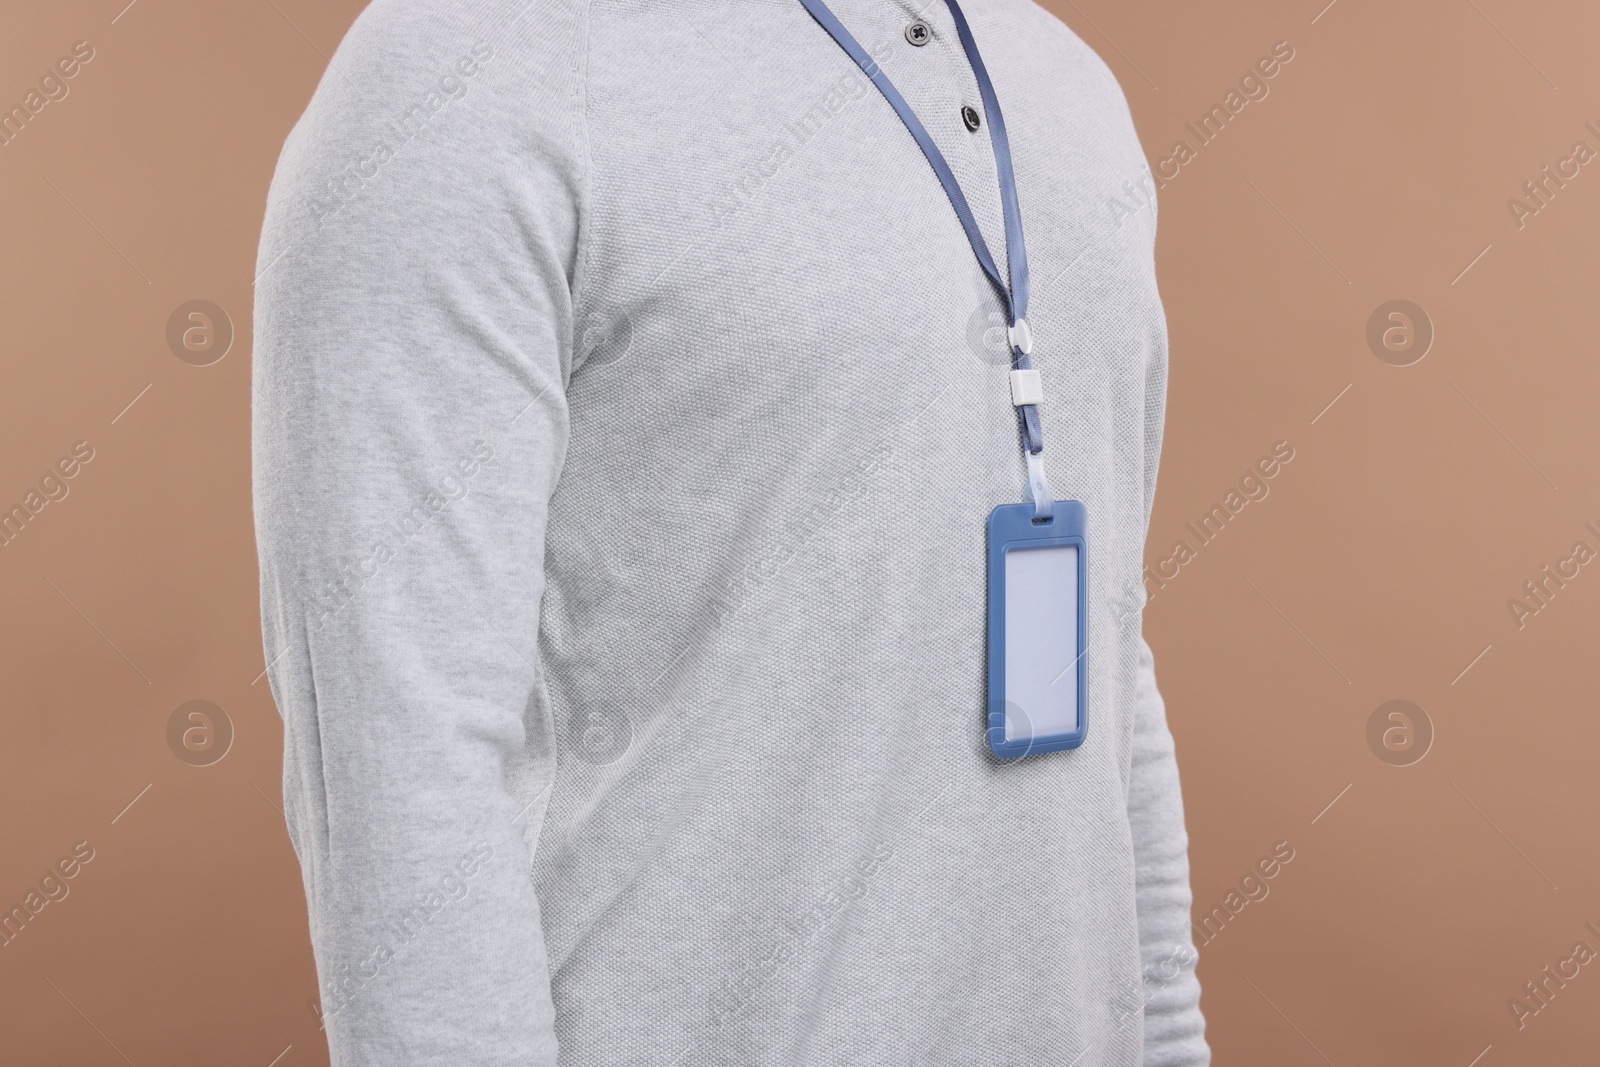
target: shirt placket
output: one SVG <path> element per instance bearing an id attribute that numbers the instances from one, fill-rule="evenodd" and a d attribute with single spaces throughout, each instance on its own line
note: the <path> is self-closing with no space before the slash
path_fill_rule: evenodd
<path id="1" fill-rule="evenodd" d="M 887 17 L 901 22 L 896 55 L 884 68 L 928 130 L 959 183 L 1003 279 L 1010 277 L 996 159 L 977 81 L 959 40 L 953 18 L 943 0 L 892 0 L 881 6 Z M 914 45 L 910 28 L 920 22 L 930 30 L 926 44 Z M 969 107 L 981 121 L 976 130 L 970 129 L 962 114 Z"/>

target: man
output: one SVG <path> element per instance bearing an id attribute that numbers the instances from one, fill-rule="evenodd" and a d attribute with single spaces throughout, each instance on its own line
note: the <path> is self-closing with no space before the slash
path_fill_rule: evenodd
<path id="1" fill-rule="evenodd" d="M 968 56 L 954 4 L 839 0 L 830 9 L 861 50 L 864 66 L 797 0 L 378 0 L 354 25 L 284 150 L 267 204 L 256 312 L 255 476 L 266 654 L 285 729 L 285 811 L 303 868 L 327 1034 L 335 1065 L 952 1065 L 1194 1065 L 1208 1062 L 1188 922 L 1186 841 L 1172 744 L 1139 621 L 1141 554 L 1155 480 L 1165 395 L 1166 333 L 1153 270 L 1155 206 L 1120 211 L 1146 172 L 1123 98 L 1104 64 L 1029 0 L 970 0 L 966 16 L 987 77 Z M 1030 501 L 1044 484 L 1087 509 L 1086 736 L 1078 747 L 1001 760 L 985 731 L 985 520 L 995 506 Z M 1031 365 L 1018 340 L 1020 245 L 1008 231 L 1001 109 L 1031 269 Z M 933 157 L 944 159 L 996 271 L 983 267 Z M 889 79 L 932 140 L 927 152 L 866 69 Z M 1018 448 L 1030 402 L 1049 447 Z"/>

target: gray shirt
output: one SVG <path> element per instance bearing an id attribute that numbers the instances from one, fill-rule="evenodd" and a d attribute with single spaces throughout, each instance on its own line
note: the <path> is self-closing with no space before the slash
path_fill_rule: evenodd
<path id="1" fill-rule="evenodd" d="M 939 182 L 891 108 L 795 0 L 379 0 L 357 20 L 285 146 L 267 203 L 255 312 L 254 468 L 266 659 L 285 727 L 284 806 L 303 871 L 328 1038 L 336 1065 L 551 1065 L 670 1065 L 1189 1065 L 1207 1062 L 1189 926 L 1186 840 L 1172 744 L 1140 625 L 1140 562 L 1158 463 L 1167 343 L 1153 266 L 1155 211 L 1125 100 L 1099 58 L 1030 0 L 971 0 L 966 9 L 1008 121 L 1034 281 L 1030 313 L 1051 483 L 1089 512 L 1088 737 L 1080 749 L 1000 763 L 984 747 L 984 518 L 995 504 L 1025 499 L 999 310 Z M 968 131 L 960 108 L 982 103 L 944 3 L 840 0 L 834 9 L 899 86 L 947 157 L 1004 272 L 1003 228 L 989 130 Z M 920 47 L 904 31 L 919 13 L 933 31 Z"/>

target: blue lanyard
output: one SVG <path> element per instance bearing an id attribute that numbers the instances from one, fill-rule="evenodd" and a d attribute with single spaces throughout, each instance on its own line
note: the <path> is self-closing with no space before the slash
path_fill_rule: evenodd
<path id="1" fill-rule="evenodd" d="M 957 179 L 922 123 L 884 72 L 822 0 L 800 0 L 803 5 L 879 89 L 914 137 L 946 192 L 979 263 L 1005 303 L 1012 368 L 1012 398 L 1017 412 L 1020 440 L 1028 467 L 1030 488 L 1038 520 L 1050 518 L 1053 502 L 1042 464 L 1043 439 L 1038 410 L 1038 376 L 1031 359 L 1031 333 L 1025 320 L 1030 285 L 1027 258 L 1009 143 L 999 103 L 968 24 L 956 0 L 946 0 L 962 46 L 977 81 L 990 132 L 1003 210 L 1010 283 L 1002 278 Z"/>

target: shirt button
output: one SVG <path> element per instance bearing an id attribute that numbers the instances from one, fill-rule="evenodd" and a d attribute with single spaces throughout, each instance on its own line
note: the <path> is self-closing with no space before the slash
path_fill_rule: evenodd
<path id="1" fill-rule="evenodd" d="M 980 128 L 981 122 L 978 112 L 970 106 L 962 106 L 961 113 L 964 123 L 969 131 L 976 131 Z"/>
<path id="2" fill-rule="evenodd" d="M 928 23 L 920 19 L 916 19 L 907 24 L 904 33 L 908 42 L 914 46 L 922 47 L 931 41 L 931 28 Z"/>

